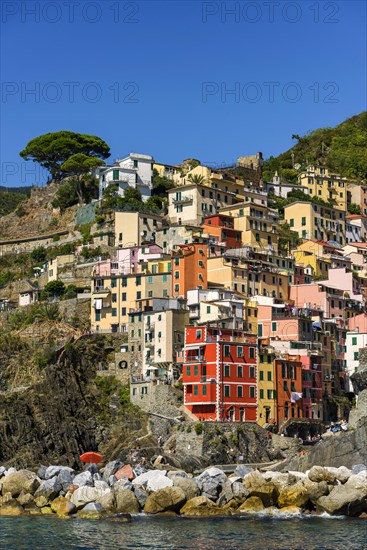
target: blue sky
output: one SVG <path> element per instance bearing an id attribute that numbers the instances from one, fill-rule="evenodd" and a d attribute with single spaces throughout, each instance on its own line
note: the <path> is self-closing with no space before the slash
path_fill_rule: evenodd
<path id="1" fill-rule="evenodd" d="M 99 2 L 69 1 L 20 2 L 3 0 L 1 4 L 1 74 L 2 86 L 1 109 L 1 183 L 8 186 L 39 184 L 45 181 L 45 175 L 30 162 L 24 163 L 17 154 L 31 138 L 47 132 L 67 130 L 99 135 L 111 146 L 111 160 L 132 152 L 152 154 L 157 161 L 175 164 L 189 157 L 199 158 L 203 163 L 217 164 L 234 162 L 237 157 L 262 151 L 265 158 L 281 153 L 294 144 L 290 136 L 323 126 L 332 126 L 366 109 L 366 3 L 352 0 L 335 2 L 272 2 L 130 1 L 124 2 L 105 0 Z"/>

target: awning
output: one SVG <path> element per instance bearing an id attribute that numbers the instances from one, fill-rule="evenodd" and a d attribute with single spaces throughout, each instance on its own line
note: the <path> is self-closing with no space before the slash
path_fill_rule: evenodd
<path id="1" fill-rule="evenodd" d="M 102 298 L 106 298 L 110 296 L 110 292 L 108 291 L 104 292 L 93 293 L 93 298 L 97 299 L 99 298 L 104 299 Z"/>
<path id="2" fill-rule="evenodd" d="M 185 345 L 185 349 L 189 349 L 190 350 L 195 349 L 199 349 L 207 344 L 204 342 L 201 343 L 191 344 L 187 344 Z"/>

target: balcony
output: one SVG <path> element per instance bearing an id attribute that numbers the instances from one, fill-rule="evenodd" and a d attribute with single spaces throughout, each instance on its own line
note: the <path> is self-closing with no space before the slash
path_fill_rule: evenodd
<path id="1" fill-rule="evenodd" d="M 176 204 L 189 203 L 193 201 L 193 195 L 186 195 L 179 198 L 180 197 L 174 197 L 172 200 L 173 203 Z"/>
<path id="2" fill-rule="evenodd" d="M 190 363 L 192 362 L 197 363 L 204 362 L 205 360 L 203 356 L 197 355 L 188 355 L 184 361 L 186 363 Z"/>

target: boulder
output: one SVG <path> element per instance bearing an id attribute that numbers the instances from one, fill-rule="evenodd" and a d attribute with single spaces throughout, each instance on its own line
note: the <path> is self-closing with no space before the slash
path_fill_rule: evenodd
<path id="1" fill-rule="evenodd" d="M 107 482 L 108 482 L 110 476 L 114 475 L 116 471 L 120 469 L 123 465 L 122 461 L 117 460 L 113 460 L 115 461 L 108 462 L 105 467 L 104 469 L 103 476 L 103 480 Z"/>
<path id="2" fill-rule="evenodd" d="M 29 502 L 23 506 L 26 513 L 32 515 L 39 515 L 41 512 L 34 502 Z"/>
<path id="3" fill-rule="evenodd" d="M 185 494 L 187 501 L 199 495 L 200 493 L 199 488 L 197 484 L 194 480 L 187 477 L 183 477 L 179 475 L 177 475 L 170 479 L 172 479 L 174 487 L 178 487 L 182 489 Z"/>
<path id="4" fill-rule="evenodd" d="M 245 476 L 243 479 L 243 483 L 246 488 L 250 491 L 254 489 L 258 488 L 265 484 L 266 482 L 263 476 L 260 472 L 256 471 L 253 471 Z"/>
<path id="5" fill-rule="evenodd" d="M 18 501 L 14 499 L 10 499 L 12 500 L 9 500 L 4 504 L 0 507 L 0 515 L 21 515 L 25 513 L 24 508 L 20 505 Z"/>
<path id="6" fill-rule="evenodd" d="M 150 470 L 148 471 L 143 473 L 137 476 L 131 483 L 135 486 L 139 486 L 146 487 L 149 480 L 153 479 L 160 476 L 165 477 L 167 472 L 165 471 L 167 470 Z"/>
<path id="7" fill-rule="evenodd" d="M 99 488 L 86 486 L 82 486 L 75 491 L 72 495 L 70 501 L 75 505 L 77 509 L 81 509 L 87 504 L 91 502 L 95 502 L 100 497 L 111 492 L 110 488 L 104 489 L 106 488 Z"/>
<path id="8" fill-rule="evenodd" d="M 73 483 L 73 470 L 72 470 L 68 468 L 62 468 L 59 472 L 57 476 L 57 478 L 62 487 L 62 491 L 66 492 L 68 491 L 68 487 Z"/>
<path id="9" fill-rule="evenodd" d="M 94 482 L 94 486 L 95 488 L 100 490 L 105 489 L 105 490 L 109 489 L 109 484 L 102 480 L 97 480 Z"/>
<path id="10" fill-rule="evenodd" d="M 116 512 L 119 513 L 132 514 L 136 514 L 140 512 L 140 506 L 138 501 L 135 495 L 132 491 L 124 489 L 115 491 Z"/>
<path id="11" fill-rule="evenodd" d="M 59 496 L 51 502 L 51 508 L 53 512 L 60 516 L 67 516 L 76 512 L 77 509 L 75 505 L 63 496 Z"/>
<path id="12" fill-rule="evenodd" d="M 41 508 L 47 506 L 48 502 L 49 502 L 47 498 L 44 496 L 42 495 L 38 497 L 35 497 L 35 501 L 34 499 L 35 505 L 39 508 Z"/>
<path id="13" fill-rule="evenodd" d="M 327 469 L 320 466 L 313 466 L 310 470 L 308 474 L 309 479 L 314 482 L 319 482 L 324 481 L 329 484 L 334 484 L 336 480 L 335 476 L 332 472 Z"/>
<path id="14" fill-rule="evenodd" d="M 97 498 L 96 503 L 99 503 L 102 507 L 105 512 L 109 513 L 113 513 L 115 510 L 115 496 L 112 490 L 110 490 L 110 491 Z"/>
<path id="15" fill-rule="evenodd" d="M 286 507 L 280 508 L 278 511 L 278 513 L 282 514 L 291 515 L 300 515 L 301 513 L 301 508 L 300 508 L 296 506 L 288 506 Z"/>
<path id="16" fill-rule="evenodd" d="M 77 485 L 80 487 L 84 486 L 88 486 L 93 487 L 93 480 L 92 475 L 88 470 L 77 475 L 73 478 L 72 484 Z"/>
<path id="17" fill-rule="evenodd" d="M 149 493 L 144 489 L 140 487 L 135 487 L 134 489 L 134 493 L 138 501 L 141 508 L 144 508 L 146 501 L 149 495 Z"/>
<path id="18" fill-rule="evenodd" d="M 11 493 L 4 493 L 3 496 L 0 497 L 0 506 L 4 505 L 7 502 L 11 500 L 12 500 L 13 497 L 12 497 Z"/>
<path id="19" fill-rule="evenodd" d="M 40 511 L 42 513 L 40 514 L 49 515 L 53 515 L 53 512 L 50 506 L 44 506 L 46 507 L 42 507 Z"/>
<path id="20" fill-rule="evenodd" d="M 340 483 L 344 483 L 348 480 L 352 473 L 352 471 L 344 466 L 340 466 L 339 468 L 331 467 L 327 467 L 326 469 L 334 475 L 336 480 L 342 482 Z"/>
<path id="21" fill-rule="evenodd" d="M 133 485 L 132 484 L 127 478 L 121 478 L 120 480 L 116 480 L 113 486 L 113 488 L 116 492 L 118 490 L 125 489 L 132 490 Z"/>
<path id="22" fill-rule="evenodd" d="M 329 495 L 320 497 L 317 501 L 317 510 L 326 512 L 331 515 L 341 515 L 354 516 L 367 509 L 367 491 L 365 491 L 349 487 L 346 485 L 339 485 L 333 488 Z"/>
<path id="23" fill-rule="evenodd" d="M 167 477 L 168 477 L 173 480 L 174 480 L 175 477 L 185 478 L 189 478 L 188 474 L 182 470 L 176 470 L 172 471 L 168 471 L 167 473 Z"/>
<path id="24" fill-rule="evenodd" d="M 237 476 L 242 479 L 247 475 L 255 470 L 251 467 L 240 464 L 235 468 L 234 473 Z"/>
<path id="25" fill-rule="evenodd" d="M 129 480 L 133 480 L 135 476 L 132 468 L 130 464 L 128 464 L 117 470 L 114 475 L 115 475 L 116 479 L 118 480 L 122 478 L 126 478 Z"/>
<path id="26" fill-rule="evenodd" d="M 211 500 L 203 496 L 199 496 L 189 500 L 181 509 L 180 514 L 187 516 L 211 516 L 226 515 L 230 514 L 230 511 L 220 508 Z"/>
<path id="27" fill-rule="evenodd" d="M 39 497 L 44 497 L 47 501 L 54 500 L 59 494 L 62 489 L 62 487 L 57 477 L 55 477 L 50 479 L 42 481 L 36 492 L 34 493 L 35 501 Z M 37 506 L 39 506 L 37 503 L 36 501 Z"/>
<path id="28" fill-rule="evenodd" d="M 267 482 L 257 488 L 251 489 L 249 493 L 250 497 L 259 497 L 263 503 L 265 507 L 276 505 L 279 493 L 279 491 L 275 484 L 271 482 Z"/>
<path id="29" fill-rule="evenodd" d="M 261 511 L 264 509 L 264 505 L 262 501 L 259 497 L 255 496 L 253 496 L 249 498 L 237 509 L 237 513 L 256 513 Z"/>
<path id="30" fill-rule="evenodd" d="M 26 493 L 34 494 L 40 485 L 40 481 L 35 473 L 25 469 L 10 473 L 9 473 L 4 477 L 2 482 L 3 488 L 3 492 L 10 492 L 13 497 L 17 497 L 22 491 Z"/>
<path id="31" fill-rule="evenodd" d="M 72 477 L 74 473 L 73 469 L 68 467 L 56 465 L 53 465 L 46 468 L 43 479 L 50 479 L 50 478 L 58 476 L 62 470 L 63 471 L 67 472 L 71 475 L 69 476 Z"/>
<path id="32" fill-rule="evenodd" d="M 98 503 L 94 502 L 86 505 L 83 509 L 78 512 L 78 517 L 85 519 L 99 519 L 102 517 L 103 513 L 103 507 Z"/>
<path id="33" fill-rule="evenodd" d="M 292 474 L 283 473 L 279 472 L 265 472 L 263 478 L 268 482 L 270 481 L 275 484 L 278 489 L 285 487 L 293 483 L 297 483 L 297 479 L 292 480 Z"/>
<path id="34" fill-rule="evenodd" d="M 184 491 L 179 487 L 166 487 L 155 492 L 148 496 L 144 508 L 145 513 L 155 514 L 169 511 L 173 511 L 175 512 L 179 511 L 186 501 L 186 497 Z"/>
<path id="35" fill-rule="evenodd" d="M 356 464 L 358 465 L 353 465 L 352 470 L 352 474 L 355 475 L 363 471 L 367 471 L 367 466 L 363 464 Z"/>
<path id="36" fill-rule="evenodd" d="M 24 506 L 32 502 L 34 502 L 34 496 L 29 493 L 24 493 L 22 492 L 17 498 L 17 500 L 21 506 L 25 507 Z"/>
<path id="37" fill-rule="evenodd" d="M 84 471 L 89 471 L 92 475 L 92 477 L 97 474 L 100 475 L 98 466 L 96 465 L 98 464 L 88 464 L 84 469 Z"/>
<path id="38" fill-rule="evenodd" d="M 2 466 L 0 468 L 0 478 L 3 476 L 6 470 L 6 468 Z"/>
<path id="39" fill-rule="evenodd" d="M 366 491 L 367 493 L 367 471 L 362 471 L 355 475 L 351 475 L 345 485 L 346 487 Z"/>
<path id="40" fill-rule="evenodd" d="M 306 504 L 309 499 L 308 493 L 306 487 L 300 481 L 295 484 L 287 487 L 280 488 L 279 492 L 278 501 L 278 505 L 280 508 L 284 507 L 293 506 L 302 507 Z"/>
<path id="41" fill-rule="evenodd" d="M 329 494 L 329 486 L 326 481 L 322 481 L 318 483 L 314 482 L 307 478 L 302 482 L 302 483 L 306 490 L 310 501 L 315 504 L 317 500 L 321 497 Z"/>
<path id="42" fill-rule="evenodd" d="M 38 468 L 37 475 L 41 480 L 45 480 L 45 476 L 47 468 L 47 467 L 48 466 L 42 465 Z"/>

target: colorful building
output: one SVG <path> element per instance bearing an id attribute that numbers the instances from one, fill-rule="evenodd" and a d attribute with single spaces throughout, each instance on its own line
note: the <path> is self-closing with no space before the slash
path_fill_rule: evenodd
<path id="1" fill-rule="evenodd" d="M 257 378 L 256 339 L 246 336 L 243 332 L 223 329 L 219 330 L 205 327 L 188 327 L 185 331 L 184 361 L 183 366 L 184 404 L 187 409 L 199 419 L 210 420 L 252 421 L 257 422 Z"/>
<path id="2" fill-rule="evenodd" d="M 332 241 L 332 244 L 340 244 L 342 247 L 345 243 L 345 211 L 313 203 L 302 201 L 296 201 L 284 207 L 284 219 L 289 225 L 291 230 L 296 231 L 301 239 L 314 240 Z"/>
<path id="3" fill-rule="evenodd" d="M 172 295 L 186 298 L 188 290 L 195 288 L 207 288 L 207 244 L 193 244 L 177 245 L 172 253 Z"/>

